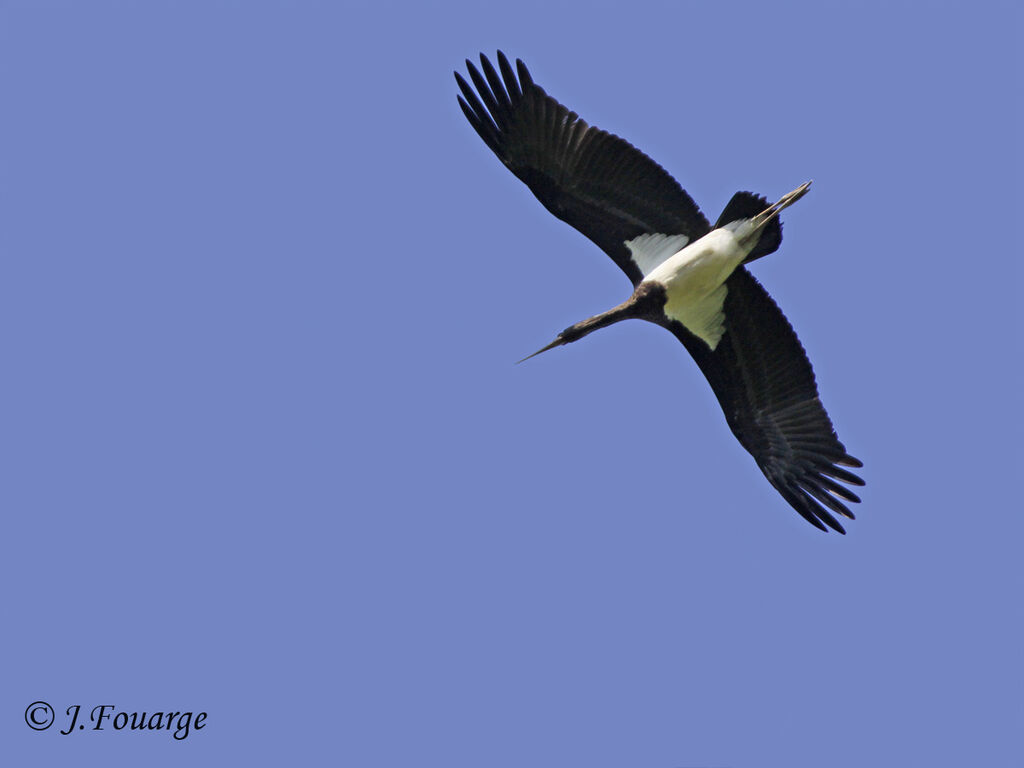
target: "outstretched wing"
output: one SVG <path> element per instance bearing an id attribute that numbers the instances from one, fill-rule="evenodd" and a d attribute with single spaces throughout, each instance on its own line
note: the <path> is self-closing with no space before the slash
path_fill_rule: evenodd
<path id="1" fill-rule="evenodd" d="M 709 381 L 721 405 L 732 431 L 771 483 L 802 517 L 823 531 L 828 526 L 842 533 L 846 532 L 830 511 L 852 520 L 854 516 L 843 502 L 857 503 L 860 499 L 841 483 L 862 487 L 865 481 L 842 467 L 859 467 L 863 464 L 845 451 L 819 398 L 813 369 L 792 327 L 763 287 L 741 266 L 728 278 L 725 304 L 726 330 L 714 350 L 674 320 L 663 322 L 687 348 Z"/>
<path id="2" fill-rule="evenodd" d="M 654 265 L 651 259 L 662 259 L 711 230 L 709 224 L 692 199 L 664 169 L 626 141 L 589 125 L 535 85 L 524 63 L 517 59 L 515 72 L 502 52 L 497 56 L 501 76 L 481 53 L 482 75 L 468 59 L 465 64 L 476 91 L 456 72 L 455 76 L 462 93 L 458 100 L 469 122 L 501 161 L 523 181 L 550 212 L 578 230 L 605 251 L 637 286 Z M 626 243 L 640 235 L 670 235 L 671 250 L 663 248 L 652 254 L 649 248 L 636 245 L 637 261 Z"/>

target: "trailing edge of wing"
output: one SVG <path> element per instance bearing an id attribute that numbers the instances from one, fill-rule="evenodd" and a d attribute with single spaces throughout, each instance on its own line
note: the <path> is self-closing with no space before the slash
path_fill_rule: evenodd
<path id="1" fill-rule="evenodd" d="M 455 76 L 462 94 L 457 100 L 471 125 L 502 162 L 523 181 L 549 211 L 578 230 L 605 251 L 636 285 L 644 278 L 624 243 L 643 234 L 686 235 L 691 242 L 710 231 L 708 222 L 692 199 L 664 169 L 625 140 L 590 126 L 535 85 L 524 63 L 517 59 L 515 71 L 499 50 L 497 71 L 486 57 L 480 54 L 481 72 L 467 59 L 466 64 L 472 86 L 456 71 Z"/>
<path id="2" fill-rule="evenodd" d="M 690 352 L 709 381 L 719 401 L 731 430 L 771 483 L 799 514 L 822 531 L 827 527 L 845 533 L 835 516 L 855 518 L 846 504 L 859 502 L 859 498 L 842 484 L 862 486 L 865 481 L 843 467 L 860 468 L 861 462 L 849 455 L 838 438 L 818 395 L 813 369 L 792 327 L 769 295 L 744 267 L 739 267 L 727 281 L 728 291 L 724 306 L 726 330 L 714 351 L 676 322 L 666 324 Z"/>

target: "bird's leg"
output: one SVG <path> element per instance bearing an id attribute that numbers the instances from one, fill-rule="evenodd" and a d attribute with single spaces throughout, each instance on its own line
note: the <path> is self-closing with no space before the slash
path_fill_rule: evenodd
<path id="1" fill-rule="evenodd" d="M 752 227 L 752 231 L 756 232 L 784 209 L 797 201 L 806 194 L 812 182 L 808 181 L 799 187 L 785 195 L 761 213 L 754 217 L 751 223 Z"/>

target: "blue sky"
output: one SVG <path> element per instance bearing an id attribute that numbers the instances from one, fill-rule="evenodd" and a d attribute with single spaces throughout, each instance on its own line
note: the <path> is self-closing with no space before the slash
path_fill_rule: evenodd
<path id="1" fill-rule="evenodd" d="M 0 242 L 3 375 L 2 483 L 5 650 L 0 737 L 12 765 L 284 765 L 503 767 L 1015 766 L 1024 758 L 1020 449 L 1020 16 L 1009 3 L 913 4 L 524 3 L 513 6 L 216 2 L 0 2 Z M 787 212 L 784 246 L 752 269 L 788 315 L 814 363 L 823 400 L 868 483 L 846 537 L 814 531 L 780 499 L 732 437 L 705 380 L 672 335 L 648 323 L 624 323 L 516 367 L 564 327 L 626 299 L 630 284 L 603 253 L 545 211 L 478 139 L 457 108 L 452 71 L 467 57 L 499 48 L 527 62 L 536 81 L 588 121 L 627 138 L 669 170 L 713 219 L 738 188 L 776 197 L 811 178 L 812 192 Z M 62 737 L 66 708 L 110 704 L 118 711 L 208 711 L 206 726 L 179 743 L 164 732 L 82 731 Z M 40 699 L 57 711 L 57 726 L 37 734 L 24 724 L 25 707 Z"/>

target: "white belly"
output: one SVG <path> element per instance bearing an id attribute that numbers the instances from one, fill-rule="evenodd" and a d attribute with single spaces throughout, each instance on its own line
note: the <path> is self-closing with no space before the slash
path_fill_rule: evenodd
<path id="1" fill-rule="evenodd" d="M 720 227 L 679 251 L 661 263 L 644 277 L 644 282 L 654 281 L 665 287 L 667 295 L 664 311 L 667 316 L 680 322 L 692 333 L 702 339 L 714 350 L 724 332 L 725 317 L 723 307 L 727 291 L 725 281 L 747 256 L 750 249 L 741 245 L 734 231 Z"/>

